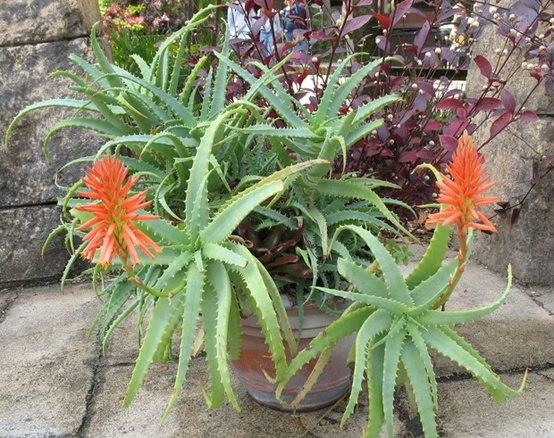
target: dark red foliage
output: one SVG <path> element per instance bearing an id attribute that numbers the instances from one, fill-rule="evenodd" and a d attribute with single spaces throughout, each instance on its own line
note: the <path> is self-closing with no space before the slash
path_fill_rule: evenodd
<path id="1" fill-rule="evenodd" d="M 431 163 L 440 168 L 450 159 L 464 130 L 471 133 L 485 124 L 490 125 L 489 137 L 479 147 L 484 147 L 516 120 L 527 122 L 534 121 L 537 115 L 525 108 L 527 98 L 509 90 L 511 77 L 523 69 L 539 83 L 543 83 L 554 92 L 554 44 L 552 40 L 552 11 L 546 9 L 549 0 L 518 0 L 509 8 L 497 7 L 493 4 L 477 3 L 469 10 L 463 3 L 447 2 L 414 2 L 410 0 L 399 2 L 393 11 L 367 8 L 376 3 L 363 0 L 345 0 L 340 18 L 325 9 L 325 1 L 308 1 L 308 15 L 313 18 L 322 14 L 327 17 L 328 26 L 308 28 L 304 34 L 310 48 L 310 54 L 296 53 L 279 70 L 285 89 L 303 101 L 309 111 L 316 110 L 334 65 L 347 54 L 357 51 L 367 53 L 352 60 L 349 73 L 355 72 L 363 61 L 377 57 L 383 60 L 382 65 L 361 82 L 354 95 L 338 110 L 341 115 L 369 101 L 391 93 L 402 96 L 401 102 L 385 108 L 373 117 L 384 119 L 383 126 L 353 146 L 349 152 L 345 170 L 363 175 L 369 174 L 398 184 L 402 189 L 390 194 L 413 205 L 433 200 L 434 184 L 426 172 L 413 172 L 420 163 Z M 268 0 L 249 0 L 244 7 L 256 15 L 249 25 L 250 38 L 231 42 L 242 66 L 257 78 L 263 73 L 252 61 L 260 61 L 269 68 L 283 59 L 296 45 L 276 37 L 273 52 L 269 55 L 263 51 L 260 35 L 263 24 L 276 14 L 279 6 Z M 499 42 L 497 51 L 474 51 L 474 57 L 469 57 L 470 49 L 479 38 L 485 25 L 494 26 Z M 463 88 L 463 79 L 471 62 L 482 74 L 482 88 L 470 95 Z M 239 77 L 229 84 L 227 96 L 231 101 L 246 93 L 247 87 Z M 303 88 L 305 78 L 316 78 L 316 90 Z M 271 112 L 269 116 L 279 126 L 278 114 Z M 336 166 L 336 173 L 343 172 L 342 160 Z M 526 58 L 522 66 L 519 54 L 523 52 Z M 445 26 L 449 26 L 450 35 L 444 33 Z M 395 56 L 394 60 L 387 61 L 386 56 Z"/>

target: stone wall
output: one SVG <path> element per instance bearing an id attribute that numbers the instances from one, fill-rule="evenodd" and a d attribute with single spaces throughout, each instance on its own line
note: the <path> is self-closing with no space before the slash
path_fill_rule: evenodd
<path id="1" fill-rule="evenodd" d="M 40 249 L 49 231 L 59 224 L 59 211 L 55 200 L 60 194 L 54 183 L 55 172 L 61 165 L 74 158 L 89 154 L 97 148 L 98 140 L 87 133 L 75 130 L 66 130 L 55 136 L 50 146 L 51 160 L 46 159 L 42 151 L 43 141 L 50 127 L 66 113 L 56 110 L 44 110 L 33 113 L 22 120 L 8 145 L 4 145 L 4 134 L 9 124 L 20 110 L 31 103 L 46 99 L 71 96 L 67 80 L 49 77 L 53 71 L 70 68 L 69 54 L 76 53 L 89 58 L 88 35 L 93 22 L 99 19 L 97 0 L 0 0 L 0 148 L 0 285 L 9 283 L 37 281 L 59 277 L 65 265 L 67 254 L 61 239 L 55 240 L 43 258 L 40 254 Z M 60 182 L 69 183 L 77 176 L 70 173 L 61 177 Z"/>
<path id="2" fill-rule="evenodd" d="M 497 234 L 487 236 L 481 233 L 476 240 L 476 257 L 484 264 L 493 270 L 506 272 L 507 264 L 511 264 L 515 278 L 524 284 L 551 285 L 554 281 L 554 170 L 539 180 L 522 205 L 518 220 L 512 225 L 511 214 L 494 218 L 498 229 Z M 548 166 L 546 157 L 554 155 L 554 96 L 548 94 L 542 85 L 526 104 L 527 108 L 536 111 L 539 117 L 538 122 L 528 123 L 516 122 L 482 149 L 489 173 L 496 184 L 493 191 L 500 201 L 506 201 L 513 205 L 521 202 L 534 182 L 535 175 L 544 175 Z M 525 71 L 520 71 L 510 82 L 508 87 L 519 104 L 524 100 L 530 90 L 537 82 Z M 496 37 L 492 29 L 487 29 L 475 52 L 492 54 L 504 40 Z M 468 71 L 467 88 L 470 94 L 475 95 L 479 94 L 484 80 L 473 63 Z M 480 129 L 474 137 L 478 144 L 486 140 L 489 135 L 490 123 Z M 524 59 L 515 59 L 516 64 Z"/>

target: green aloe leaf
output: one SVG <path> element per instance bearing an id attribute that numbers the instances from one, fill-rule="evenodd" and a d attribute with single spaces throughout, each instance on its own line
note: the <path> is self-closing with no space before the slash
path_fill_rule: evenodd
<path id="1" fill-rule="evenodd" d="M 478 357 L 476 352 L 473 348 L 469 351 L 465 350 L 463 346 L 457 343 L 439 328 L 429 328 L 425 331 L 422 331 L 422 335 L 428 345 L 443 355 L 449 358 L 467 370 L 484 385 L 487 390 L 497 402 L 504 402 L 508 396 L 518 394 L 519 391 L 513 389 L 502 383 L 497 375 L 492 372 L 488 366 L 483 365 L 484 359 Z"/>
<path id="2" fill-rule="evenodd" d="M 141 298 L 139 297 L 132 303 L 122 312 L 107 326 L 104 334 L 102 338 L 102 351 L 104 354 L 107 350 L 109 340 L 114 330 L 135 310 L 141 302 Z"/>
<path id="3" fill-rule="evenodd" d="M 244 132 L 257 135 L 262 135 L 267 137 L 282 138 L 288 138 L 315 139 L 320 137 L 314 133 L 307 127 L 276 128 L 271 125 L 265 124 L 259 124 L 249 127 L 241 129 Z"/>
<path id="4" fill-rule="evenodd" d="M 300 403 L 306 396 L 311 390 L 323 372 L 326 366 L 332 357 L 334 352 L 332 347 L 328 347 L 330 348 L 325 349 L 318 358 L 313 368 L 301 389 L 297 394 L 291 404 L 292 407 L 297 408 Z"/>
<path id="5" fill-rule="evenodd" d="M 202 56 L 194 66 L 191 71 L 187 77 L 183 90 L 181 94 L 180 99 L 184 104 L 188 103 L 192 93 L 193 87 L 197 79 L 200 72 L 205 65 L 206 61 L 208 60 L 208 56 Z M 189 111 L 191 108 L 189 105 Z"/>
<path id="6" fill-rule="evenodd" d="M 217 296 L 216 338 L 216 358 L 221 379 L 222 385 L 232 406 L 238 411 L 240 411 L 240 407 L 232 388 L 228 363 L 228 353 L 227 349 L 228 343 L 228 332 L 232 298 L 233 294 L 229 277 L 227 272 L 223 264 L 219 262 L 210 262 L 208 265 L 208 281 L 212 284 Z"/>
<path id="7" fill-rule="evenodd" d="M 206 242 L 220 242 L 226 239 L 246 216 L 268 198 L 284 190 L 287 178 L 320 163 L 320 160 L 313 160 L 305 162 L 298 163 L 275 172 L 269 176 L 262 179 L 252 186 L 244 190 L 236 195 L 223 205 L 210 224 L 203 229 L 201 233 L 202 239 Z"/>
<path id="8" fill-rule="evenodd" d="M 294 356 L 297 351 L 297 343 L 292 330 L 280 293 L 272 278 L 262 263 L 256 258 L 251 253 L 248 262 L 257 264 L 258 270 L 262 277 L 266 288 L 269 294 L 273 304 L 283 336 L 288 345 L 290 354 Z"/>
<path id="9" fill-rule="evenodd" d="M 372 233 L 359 226 L 353 225 L 341 226 L 337 231 L 347 229 L 353 231 L 363 239 L 371 250 L 383 273 L 384 279 L 392 299 L 399 301 L 406 304 L 412 304 L 413 301 L 410 295 L 403 277 L 393 258 L 386 249 Z"/>
<path id="10" fill-rule="evenodd" d="M 255 305 L 258 318 L 258 322 L 266 339 L 266 343 L 271 354 L 276 370 L 276 379 L 279 381 L 287 364 L 283 342 L 276 312 L 269 292 L 263 277 L 256 263 L 250 261 L 245 268 L 233 269 L 240 274 Z M 243 245 L 233 244 L 233 249 L 248 260 L 253 256 L 249 252 Z"/>
<path id="11" fill-rule="evenodd" d="M 182 318 L 181 323 L 181 335 L 177 373 L 173 393 L 166 407 L 162 416 L 162 421 L 165 419 L 173 407 L 184 384 L 188 368 L 197 331 L 197 322 L 201 307 L 201 302 L 204 289 L 205 273 L 199 269 L 196 263 L 191 263 L 187 273 L 187 277 Z"/>
<path id="12" fill-rule="evenodd" d="M 356 111 L 356 115 L 353 124 L 364 121 L 365 119 L 381 109 L 386 106 L 399 101 L 401 97 L 397 95 L 392 94 L 390 95 L 386 95 L 379 98 L 371 101 L 359 107 Z"/>
<path id="13" fill-rule="evenodd" d="M 75 251 L 71 256 L 66 265 L 62 274 L 60 281 L 60 288 L 63 293 L 65 282 L 73 266 L 80 256 L 84 250 L 88 243 L 87 241 L 83 241 L 79 247 Z"/>
<path id="14" fill-rule="evenodd" d="M 264 201 L 282 191 L 285 188 L 283 182 L 275 181 L 262 185 L 258 185 L 254 190 L 247 190 L 247 193 L 240 193 L 232 198 L 226 205 L 201 232 L 201 237 L 204 242 L 222 242 L 230 235 L 247 215 Z"/>
<path id="15" fill-rule="evenodd" d="M 200 142 L 193 163 L 190 173 L 186 194 L 185 209 L 186 221 L 189 226 L 195 222 L 194 217 L 197 216 L 200 223 L 206 223 L 208 220 L 208 204 L 207 193 L 204 189 L 205 180 L 208 173 L 210 157 L 212 153 L 213 146 L 226 119 L 232 115 L 231 110 L 220 115 L 210 126 L 206 131 Z M 197 233 L 199 224 L 191 228 L 192 233 Z"/>
<path id="16" fill-rule="evenodd" d="M 158 219 L 156 220 L 144 221 L 137 224 L 139 229 L 149 235 L 161 239 L 163 243 L 170 245 L 188 244 L 189 241 L 186 233 L 169 222 L 162 219 Z"/>
<path id="17" fill-rule="evenodd" d="M 425 436 L 429 438 L 438 437 L 437 427 L 435 419 L 434 404 L 426 370 L 421 361 L 416 348 L 411 341 L 406 341 L 402 350 L 402 363 L 407 373 L 411 388 L 415 397 L 417 407 Z"/>
<path id="18" fill-rule="evenodd" d="M 282 376 L 278 381 L 278 385 L 276 393 L 278 399 L 287 383 L 305 364 L 319 355 L 325 349 L 336 344 L 340 340 L 359 330 L 364 322 L 373 311 L 373 309 L 367 306 L 344 314 L 344 316 L 331 323 L 326 329 L 315 337 L 310 343 L 309 347 L 301 351 L 295 356 Z"/>
<path id="19" fill-rule="evenodd" d="M 376 59 L 375 61 L 365 64 L 354 73 L 345 79 L 336 89 L 332 94 L 332 98 L 330 101 L 329 106 L 326 112 L 328 117 L 332 117 L 336 116 L 340 108 L 349 96 L 359 85 L 362 80 L 374 69 L 382 63 L 382 59 Z M 328 89 L 325 93 L 329 93 Z"/>
<path id="20" fill-rule="evenodd" d="M 247 260 L 243 257 L 235 252 L 221 245 L 214 243 L 208 243 L 203 243 L 202 252 L 205 258 L 222 262 L 244 268 L 247 264 Z"/>
<path id="21" fill-rule="evenodd" d="M 406 283 L 410 289 L 412 289 L 431 276 L 439 269 L 445 257 L 450 239 L 452 228 L 453 227 L 438 225 L 435 229 L 430 243 L 423 257 L 411 274 L 406 279 Z"/>
<path id="22" fill-rule="evenodd" d="M 35 103 L 34 103 L 26 107 L 17 114 L 8 127 L 4 136 L 4 144 L 8 146 L 13 131 L 22 118 L 31 112 L 42 109 L 56 107 L 67 108 L 71 108 L 79 110 L 98 111 L 95 105 L 91 101 L 74 99 L 51 99 Z"/>
<path id="23" fill-rule="evenodd" d="M 349 131 L 345 138 L 345 140 L 348 145 L 352 145 L 354 144 L 374 131 L 380 128 L 384 123 L 383 119 L 378 119 L 372 121 L 368 123 L 362 123 L 356 126 Z"/>
<path id="24" fill-rule="evenodd" d="M 210 113 L 210 117 L 215 117 L 224 109 L 226 93 L 227 93 L 227 85 L 228 65 L 222 62 L 219 62 L 215 77 L 213 94 L 211 100 Z M 228 57 L 230 53 L 229 37 L 230 33 L 223 29 L 225 33 L 224 41 L 222 51 L 222 56 Z"/>
<path id="25" fill-rule="evenodd" d="M 298 223 L 294 220 L 276 210 L 260 206 L 258 206 L 253 210 L 257 213 L 263 216 L 283 225 L 292 230 L 298 229 Z"/>
<path id="26" fill-rule="evenodd" d="M 312 206 L 309 210 L 311 216 L 315 221 L 318 227 L 319 231 L 319 237 L 321 241 L 321 246 L 323 254 L 329 255 L 330 253 L 329 241 L 327 232 L 328 228 L 328 224 L 327 224 L 324 216 L 319 209 Z"/>
<path id="27" fill-rule="evenodd" d="M 192 254 L 188 252 L 184 252 L 171 261 L 163 273 L 159 278 L 153 287 L 153 289 L 161 291 L 166 289 L 168 284 L 173 281 L 179 272 L 186 266 L 190 263 L 193 258 Z"/>
<path id="28" fill-rule="evenodd" d="M 408 323 L 407 326 L 408 333 L 419 355 L 421 361 L 426 370 L 431 392 L 432 398 L 435 408 L 438 408 L 438 391 L 434 367 L 426 344 L 421 334 L 420 328 L 418 328 L 414 323 Z"/>
<path id="29" fill-rule="evenodd" d="M 211 92 L 213 80 L 213 70 L 211 67 L 205 80 L 203 97 L 201 105 L 201 109 L 199 119 L 202 122 L 207 120 L 209 115 Z"/>
<path id="30" fill-rule="evenodd" d="M 104 74 L 114 72 L 113 68 L 104 52 L 101 48 L 98 42 L 97 33 L 99 25 L 99 21 L 92 26 L 90 40 L 92 49 L 100 69 Z M 106 81 L 113 87 L 123 87 L 123 83 L 120 78 L 112 76 L 106 76 Z"/>
<path id="31" fill-rule="evenodd" d="M 458 311 L 442 311 L 434 310 L 426 312 L 420 319 L 421 323 L 433 325 L 454 325 L 464 323 L 473 320 L 481 318 L 491 313 L 505 303 L 511 289 L 512 279 L 511 267 L 509 265 L 508 272 L 508 283 L 503 293 L 499 298 L 489 305 L 474 309 Z"/>
<path id="32" fill-rule="evenodd" d="M 225 389 L 222 382 L 222 376 L 219 369 L 218 354 L 219 342 L 217 338 L 218 334 L 217 320 L 218 302 L 218 298 L 215 290 L 210 286 L 205 289 L 202 305 L 202 312 L 205 334 L 204 339 L 204 343 L 209 374 L 209 378 L 211 389 L 210 393 L 204 392 L 204 397 L 209 408 L 217 408 L 221 406 L 224 400 L 225 393 Z"/>
<path id="33" fill-rule="evenodd" d="M 384 298 L 386 298 L 388 293 L 385 283 L 374 275 L 369 273 L 367 270 L 350 260 L 343 258 L 339 258 L 337 262 L 337 267 L 340 274 L 359 291 L 366 294 L 373 295 Z"/>
<path id="34" fill-rule="evenodd" d="M 385 343 L 383 366 L 383 410 L 385 423 L 389 437 L 393 438 L 393 413 L 394 393 L 396 386 L 398 368 L 403 345 L 405 337 L 405 330 L 399 330 L 389 335 Z"/>
<path id="35" fill-rule="evenodd" d="M 434 274 L 422 282 L 411 291 L 411 294 L 417 306 L 412 310 L 412 314 L 429 309 L 440 297 L 450 282 L 452 276 L 456 270 L 458 263 L 458 259 L 452 259 L 447 265 L 443 266 Z"/>
<path id="36" fill-rule="evenodd" d="M 266 78 L 264 77 L 263 81 L 257 80 L 253 75 L 230 59 L 215 51 L 214 53 L 220 61 L 228 65 L 239 77 L 252 86 L 259 87 L 259 94 L 268 101 L 278 114 L 291 126 L 301 127 L 305 125 L 305 124 L 291 108 L 283 102 L 288 101 L 288 98 L 284 98 L 276 94 L 265 84 Z M 272 73 L 268 76 L 271 77 Z M 253 94 L 252 98 L 255 97 Z"/>
<path id="37" fill-rule="evenodd" d="M 344 70 L 350 61 L 358 55 L 354 54 L 348 56 L 339 63 L 330 77 L 327 82 L 326 90 L 322 97 L 319 105 L 311 120 L 312 126 L 320 126 L 325 120 L 336 116 L 336 112 L 332 113 L 330 110 L 332 102 L 335 98 L 335 90 L 338 83 Z"/>
<path id="38" fill-rule="evenodd" d="M 328 294 L 348 299 L 348 300 L 357 301 L 370 305 L 378 306 L 391 312 L 400 314 L 403 313 L 408 312 L 409 308 L 404 303 L 387 298 L 383 298 L 378 296 L 334 289 L 321 287 L 315 287 L 319 290 Z"/>
<path id="39" fill-rule="evenodd" d="M 177 41 L 184 37 L 210 17 L 212 13 L 219 5 L 214 4 L 209 4 L 197 12 L 188 20 L 184 26 L 164 40 L 158 49 L 151 64 L 152 73 L 157 72 L 161 60 L 165 53 L 169 51 L 171 46 Z"/>
<path id="40" fill-rule="evenodd" d="M 379 437 L 384 419 L 383 404 L 382 396 L 383 390 L 382 388 L 383 378 L 384 345 L 381 345 L 369 351 L 367 362 L 366 376 L 368 389 L 368 425 L 364 435 L 367 438 Z"/>
<path id="41" fill-rule="evenodd" d="M 389 313 L 383 310 L 379 310 L 371 314 L 365 321 L 360 328 L 356 337 L 355 344 L 355 354 L 354 369 L 350 395 L 348 403 L 341 419 L 341 428 L 347 420 L 352 414 L 357 403 L 362 386 L 364 373 L 366 366 L 368 353 L 367 349 L 368 345 L 372 339 L 390 327 L 392 319 Z"/>
<path id="42" fill-rule="evenodd" d="M 50 129 L 43 143 L 43 151 L 45 156 L 49 157 L 49 145 L 52 138 L 55 134 L 61 130 L 69 128 L 81 128 L 90 130 L 104 137 L 110 138 L 125 135 L 131 133 L 128 131 L 124 131 L 114 126 L 108 121 L 100 119 L 81 117 L 75 117 L 69 119 L 63 120 L 55 124 Z"/>
<path id="43" fill-rule="evenodd" d="M 135 364 L 123 403 L 124 407 L 128 407 L 135 397 L 143 382 L 149 368 L 152 363 L 157 350 L 163 340 L 167 337 L 168 328 L 173 327 L 176 321 L 181 317 L 182 313 L 184 298 L 185 294 L 178 294 L 170 300 L 164 297 L 158 298 L 154 306 L 151 318 Z"/>
<path id="44" fill-rule="evenodd" d="M 407 235 L 413 237 L 400 223 L 393 213 L 389 210 L 378 195 L 370 189 L 347 180 L 331 180 L 321 179 L 315 188 L 320 194 L 351 199 L 359 199 L 367 201 L 376 207 L 381 213 L 388 220 Z"/>
<path id="45" fill-rule="evenodd" d="M 168 89 L 168 93 L 174 97 L 177 93 L 178 86 L 184 57 L 187 47 L 186 36 L 181 36 L 178 49 L 173 63 L 173 67 L 171 75 L 170 83 Z M 144 74 L 143 77 L 144 80 Z"/>
<path id="46" fill-rule="evenodd" d="M 229 318 L 228 331 L 228 351 L 230 360 L 238 360 L 240 356 L 241 350 L 241 338 L 242 334 L 241 317 L 240 309 L 238 303 L 235 293 L 231 298 L 230 314 Z"/>

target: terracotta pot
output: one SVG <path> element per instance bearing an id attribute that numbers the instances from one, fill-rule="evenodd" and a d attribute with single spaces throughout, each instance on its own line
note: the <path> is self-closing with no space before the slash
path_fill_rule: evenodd
<path id="1" fill-rule="evenodd" d="M 348 353 L 353 341 L 353 336 L 338 343 L 331 358 L 316 383 L 297 408 L 293 409 L 289 404 L 295 397 L 301 389 L 315 365 L 315 360 L 308 363 L 290 380 L 283 392 L 282 399 L 286 404 L 281 404 L 275 397 L 276 386 L 270 383 L 266 378 L 262 370 L 274 376 L 274 367 L 260 328 L 255 317 L 251 316 L 242 320 L 242 345 L 241 356 L 233 364 L 239 378 L 246 388 L 248 393 L 258 402 L 269 407 L 286 411 L 307 411 L 319 409 L 332 404 L 349 391 L 351 371 L 346 362 Z M 306 347 L 313 338 L 330 324 L 335 318 L 322 312 L 314 304 L 307 304 L 304 309 L 304 317 L 299 345 L 299 349 Z M 299 320 L 296 310 L 292 309 L 287 312 L 294 334 L 298 339 Z M 287 356 L 290 362 L 290 356 L 287 351 Z"/>

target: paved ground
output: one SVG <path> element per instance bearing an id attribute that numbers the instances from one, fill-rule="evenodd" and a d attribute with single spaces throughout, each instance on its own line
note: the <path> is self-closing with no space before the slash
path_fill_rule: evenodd
<path id="1" fill-rule="evenodd" d="M 201 388 L 207 377 L 202 357 L 193 360 L 188 378 L 189 386 L 165 426 L 159 427 L 158 420 L 172 388 L 175 364 L 154 367 L 133 405 L 125 411 L 120 405 L 131 370 L 135 348 L 131 330 L 123 328 L 107 356 L 101 356 L 96 338 L 87 337 L 87 328 L 99 303 L 86 284 L 70 286 L 62 295 L 56 286 L 0 291 L 0 437 L 51 436 L 117 437 L 122 435 L 141 437 L 302 437 L 359 437 L 365 423 L 363 405 L 342 431 L 337 427 L 343 403 L 330 409 L 303 415 L 285 414 L 261 407 L 252 401 L 238 383 L 234 381 L 243 411 L 237 414 L 229 405 L 215 412 L 205 409 Z M 451 437 L 554 437 L 554 290 L 516 288 L 506 305 L 481 323 L 461 327 L 464 333 L 502 373 L 503 380 L 514 386 L 518 384 L 525 366 L 532 368 L 525 394 L 499 407 L 467 376 L 458 374 L 455 366 L 439 358 L 441 413 L 439 421 L 443 436 Z M 488 302 L 503 289 L 503 279 L 477 266 L 472 266 L 451 307 L 461 307 Z M 418 422 L 408 414 L 405 402 L 399 402 L 397 436 L 418 436 Z"/>

